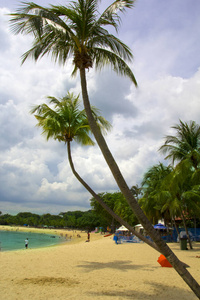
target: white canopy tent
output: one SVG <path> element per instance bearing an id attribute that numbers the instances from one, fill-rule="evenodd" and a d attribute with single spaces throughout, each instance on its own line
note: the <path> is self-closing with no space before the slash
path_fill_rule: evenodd
<path id="1" fill-rule="evenodd" d="M 128 231 L 128 229 L 123 225 L 116 230 L 117 231 Z"/>

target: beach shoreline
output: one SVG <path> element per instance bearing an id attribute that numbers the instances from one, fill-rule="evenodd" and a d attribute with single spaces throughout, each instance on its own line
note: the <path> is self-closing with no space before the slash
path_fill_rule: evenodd
<path id="1" fill-rule="evenodd" d="M 152 248 L 143 243 L 127 243 L 116 245 L 112 236 L 105 237 L 98 233 L 91 233 L 91 238 L 90 242 L 85 242 L 87 239 L 87 232 L 82 233 L 82 238 L 75 237 L 71 242 L 52 247 L 12 251 L 0 252 L 1 267 L 0 272 L 1 279 L 0 284 L 0 299 L 11 300 L 20 300 L 25 298 L 29 300 L 35 299 L 39 300 L 76 299 L 86 300 L 93 299 L 107 300 L 118 299 L 175 300 L 179 299 L 184 300 L 195 300 L 197 298 L 173 268 L 162 268 L 157 261 L 160 254 Z M 190 266 L 188 270 L 200 284 L 200 282 L 200 243 L 193 243 L 194 250 L 181 250 L 179 243 L 173 243 L 168 245 L 173 250 L 180 260 L 186 263 Z M 45 228 L 42 232 L 47 232 Z"/>
<path id="2" fill-rule="evenodd" d="M 87 240 L 87 232 L 83 230 L 73 230 L 61 228 L 62 229 L 52 228 L 42 228 L 23 226 L 14 226 L 0 225 L 0 231 L 15 231 L 20 232 L 35 233 L 52 235 L 56 235 L 62 237 L 63 237 L 66 239 L 66 243 L 70 242 L 71 243 L 78 243 Z M 52 247 L 62 245 L 63 243 L 59 244 L 57 244 L 52 246 Z M 97 233 L 95 239 L 100 236 Z"/>

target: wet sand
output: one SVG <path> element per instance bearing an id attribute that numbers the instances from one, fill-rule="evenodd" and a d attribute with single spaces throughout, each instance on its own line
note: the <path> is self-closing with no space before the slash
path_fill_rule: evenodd
<path id="1" fill-rule="evenodd" d="M 9 300 L 18 300 L 25 299 L 32 300 L 83 299 L 102 299 L 106 300 L 115 299 L 132 299 L 173 300 L 177 299 L 186 300 L 192 300 L 197 298 L 173 268 L 163 268 L 158 264 L 157 260 L 160 254 L 144 243 L 127 243 L 116 245 L 113 240 L 112 236 L 106 237 L 98 233 L 91 233 L 91 242 L 85 242 L 87 238 L 87 233 L 83 232 L 74 232 L 56 231 L 56 234 L 71 234 L 72 240 L 64 244 L 52 247 L 4 252 L 0 252 L 0 299 Z M 169 245 L 178 257 L 181 260 L 190 266 L 189 271 L 200 284 L 200 249 L 200 243 L 193 243 L 194 250 L 180 250 L 179 244 L 175 243 Z M 77 234 L 81 234 L 81 238 L 77 238 Z M 32 231 L 30 227 L 25 229 Z M 55 231 L 51 230 L 51 234 Z"/>

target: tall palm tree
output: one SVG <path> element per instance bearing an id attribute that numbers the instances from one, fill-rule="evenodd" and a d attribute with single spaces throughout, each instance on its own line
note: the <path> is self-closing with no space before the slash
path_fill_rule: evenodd
<path id="1" fill-rule="evenodd" d="M 161 146 L 159 150 L 160 151 L 165 154 L 168 153 L 168 155 L 164 158 L 172 160 L 172 164 L 176 161 L 180 162 L 184 159 L 189 155 L 195 169 L 197 169 L 198 165 L 200 161 L 200 126 L 194 121 L 190 121 L 189 124 L 185 122 L 185 123 L 180 120 L 180 124 L 175 125 L 171 127 L 176 130 L 176 135 L 169 135 L 165 137 L 165 141 L 164 145 Z"/>
<path id="2" fill-rule="evenodd" d="M 110 65 L 114 71 L 124 76 L 128 76 L 135 85 L 137 85 L 136 80 L 131 70 L 127 64 L 132 58 L 132 54 L 129 48 L 120 40 L 105 29 L 107 25 L 113 27 L 117 32 L 120 22 L 120 18 L 118 12 L 124 12 L 126 8 L 131 8 L 135 0 L 116 0 L 100 15 L 98 8 L 100 0 L 79 0 L 71 2 L 68 6 L 57 6 L 51 5 L 50 8 L 45 8 L 31 2 L 23 4 L 17 12 L 11 15 L 12 28 L 15 33 L 33 34 L 34 38 L 33 47 L 23 55 L 23 63 L 28 57 L 32 57 L 36 60 L 46 54 L 51 53 L 53 57 L 61 63 L 65 63 L 72 55 L 74 68 L 73 73 L 74 75 L 79 69 L 83 101 L 89 123 L 95 138 L 110 169 L 121 191 L 140 222 L 156 244 L 162 254 L 167 258 L 177 271 L 196 294 L 200 297 L 200 287 L 171 250 L 163 241 L 143 212 L 130 190 L 117 164 L 110 151 L 102 134 L 97 125 L 92 113 L 87 89 L 86 70 L 91 68 L 95 65 L 99 69 L 106 65 Z"/>
<path id="3" fill-rule="evenodd" d="M 158 195 L 162 192 L 162 188 L 161 188 L 163 180 L 172 172 L 172 167 L 170 166 L 166 166 L 161 163 L 155 165 L 148 170 L 144 175 L 144 177 L 142 183 L 144 195 L 143 196 L 139 201 L 140 204 L 142 208 L 145 212 L 146 214 L 152 222 L 154 224 L 156 224 L 161 217 L 162 219 L 163 215 L 160 208 L 159 210 L 158 208 L 159 204 L 160 204 L 158 200 Z M 164 219 L 165 219 L 165 215 L 164 214 Z"/>
<path id="4" fill-rule="evenodd" d="M 175 221 L 175 217 L 181 217 L 183 222 L 186 233 L 188 238 L 190 249 L 192 249 L 192 245 L 186 223 L 186 218 L 192 215 L 199 214 L 200 193 L 199 176 L 198 172 L 193 167 L 192 161 L 188 158 L 183 160 L 174 168 L 170 166 L 166 168 L 170 169 L 168 174 L 167 172 L 165 177 L 161 177 L 161 180 L 158 179 L 159 184 L 155 184 L 160 188 L 153 187 L 153 192 L 152 192 L 150 188 L 150 197 L 152 193 L 153 194 L 155 203 L 154 208 L 164 214 L 165 212 L 169 213 L 173 221 L 177 231 L 178 236 L 179 234 L 176 225 Z M 156 179 L 156 177 L 153 178 Z"/>
<path id="5" fill-rule="evenodd" d="M 174 170 L 170 179 L 170 183 L 168 189 L 172 196 L 172 202 L 179 202 L 179 209 L 180 213 L 185 229 L 188 238 L 190 249 L 192 249 L 192 245 L 186 223 L 186 218 L 196 211 L 197 215 L 199 212 L 199 205 L 200 195 L 199 190 L 200 186 L 198 180 L 198 184 L 196 184 L 194 179 L 198 172 L 193 167 L 193 163 L 191 159 L 186 158 L 179 163 Z"/>
<path id="6" fill-rule="evenodd" d="M 143 182 L 142 180 L 142 185 L 144 190 L 149 190 L 149 192 L 152 192 L 159 189 L 163 179 L 169 174 L 171 173 L 173 169 L 172 168 L 171 166 L 166 166 L 162 163 L 160 163 L 150 168 L 144 175 Z"/>
<path id="7" fill-rule="evenodd" d="M 37 126 L 43 128 L 43 135 L 45 135 L 47 139 L 54 138 L 54 139 L 67 144 L 68 157 L 71 169 L 73 173 L 78 180 L 92 195 L 101 206 L 115 219 L 120 223 L 128 228 L 132 233 L 158 251 L 158 249 L 155 244 L 150 241 L 142 235 L 137 233 L 132 226 L 131 226 L 124 220 L 117 215 L 113 211 L 102 199 L 99 195 L 95 193 L 92 189 L 82 178 L 75 169 L 71 153 L 71 143 L 73 140 L 83 145 L 94 145 L 93 141 L 89 135 L 90 133 L 90 128 L 85 111 L 79 109 L 80 104 L 79 97 L 76 97 L 72 94 L 68 93 L 67 95 L 60 100 L 54 97 L 48 97 L 50 104 L 53 104 L 54 108 L 51 107 L 44 103 L 40 105 L 34 107 L 31 111 L 32 115 L 33 113 L 38 121 Z M 93 107 L 92 110 L 93 114 L 98 126 L 103 133 L 110 129 L 111 126 L 109 122 L 105 120 L 101 115 L 100 117 L 97 109 Z"/>
<path id="8" fill-rule="evenodd" d="M 199 173 L 200 157 L 200 127 L 195 121 L 185 122 L 185 123 L 179 120 L 180 123 L 171 127 L 176 130 L 176 135 L 169 135 L 165 137 L 165 143 L 160 147 L 159 151 L 165 154 L 168 153 L 165 159 L 170 159 L 172 163 L 179 162 L 174 171 L 171 180 L 171 185 L 173 185 L 171 191 L 173 195 L 172 200 L 175 204 L 179 203 L 179 208 L 182 209 L 180 212 L 189 241 L 190 247 L 192 250 L 192 245 L 187 228 L 184 214 L 186 209 L 186 199 L 190 194 L 190 200 L 187 204 L 187 208 L 188 207 L 196 205 L 195 201 L 192 200 L 198 198 L 198 191 L 197 191 L 189 186 L 188 185 L 192 177 L 196 177 Z M 198 177 L 198 184 L 199 182 L 199 175 Z M 196 210 L 196 212 L 198 208 L 198 204 Z M 195 169 L 195 172 L 192 171 Z M 190 173 L 194 173 L 193 175 Z"/>

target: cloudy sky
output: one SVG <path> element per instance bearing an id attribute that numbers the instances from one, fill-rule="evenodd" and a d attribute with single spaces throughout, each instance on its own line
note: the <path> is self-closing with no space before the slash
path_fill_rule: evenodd
<path id="1" fill-rule="evenodd" d="M 109 146 L 129 186 L 140 184 L 142 177 L 148 168 L 164 160 L 164 156 L 158 153 L 159 147 L 163 144 L 164 136 L 170 133 L 174 133 L 170 127 L 178 123 L 180 118 L 184 123 L 194 119 L 200 125 L 200 0 L 137 0 L 133 9 L 128 11 L 123 17 L 119 37 L 133 50 L 134 60 L 131 67 L 138 82 L 137 90 L 127 78 L 121 78 L 109 70 L 103 70 L 100 74 L 91 69 L 87 74 L 90 100 L 92 104 L 101 109 L 101 114 L 109 120 L 113 126 L 112 131 L 105 136 Z M 79 209 L 84 211 L 90 208 L 90 195 L 72 175 L 67 158 L 66 146 L 53 140 L 47 142 L 41 134 L 41 130 L 35 127 L 36 123 L 34 116 L 29 113 L 32 106 L 46 101 L 46 96 L 63 97 L 68 91 L 80 94 L 80 84 L 79 77 L 71 79 L 71 65 L 60 66 L 52 62 L 50 58 L 43 58 L 36 63 L 30 60 L 21 66 L 21 55 L 31 47 L 32 38 L 27 36 L 13 35 L 9 27 L 7 14 L 15 11 L 19 6 L 19 2 L 15 0 L 0 0 L 0 7 L 0 148 L 0 210 L 4 213 L 16 214 L 23 211 L 41 214 L 46 213 L 58 214 L 60 212 Z M 93 147 L 81 147 L 76 144 L 72 144 L 72 153 L 76 169 L 85 180 L 97 193 L 119 190 L 97 146 Z M 65 4 L 67 0 L 37 0 L 36 3 L 46 6 L 50 3 L 59 4 Z M 102 0 L 103 5 L 108 0 Z"/>

